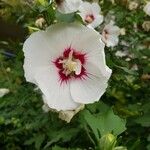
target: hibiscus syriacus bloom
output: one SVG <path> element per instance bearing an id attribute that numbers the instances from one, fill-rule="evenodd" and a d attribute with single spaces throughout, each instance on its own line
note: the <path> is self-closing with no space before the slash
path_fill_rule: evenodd
<path id="1" fill-rule="evenodd" d="M 24 55 L 25 55 L 24 66 L 25 76 L 26 80 L 37 85 L 41 90 L 44 96 L 44 101 L 49 107 L 58 111 L 63 110 L 73 110 L 80 106 L 78 105 L 92 103 L 100 98 L 106 90 L 107 86 L 107 82 L 111 74 L 111 70 L 107 66 L 105 62 L 104 45 L 100 38 L 99 33 L 89 28 L 82 25 L 74 24 L 57 24 L 51 26 L 45 31 L 39 31 L 32 34 L 25 42 L 23 47 Z"/>
<path id="2" fill-rule="evenodd" d="M 146 14 L 150 16 L 150 2 L 149 2 L 145 5 L 144 9 L 143 9 Z"/>
<path id="3" fill-rule="evenodd" d="M 90 27 L 96 28 L 97 27 L 103 22 L 103 17 L 104 16 L 100 15 L 101 10 L 100 6 L 96 3 L 83 2 L 80 7 L 79 9 L 79 13 L 78 13 L 81 17 L 84 22 Z"/>
<path id="4" fill-rule="evenodd" d="M 113 47 L 117 45 L 119 41 L 118 35 L 119 37 L 120 33 L 120 28 L 118 26 L 114 25 L 114 23 L 112 20 L 109 24 L 105 25 L 105 26 L 102 32 L 102 39 L 104 43 L 105 43 L 107 47 Z"/>
<path id="5" fill-rule="evenodd" d="M 70 13 L 72 13 L 77 11 L 82 2 L 82 0 L 55 0 L 58 7 L 58 11 L 65 14 Z"/>

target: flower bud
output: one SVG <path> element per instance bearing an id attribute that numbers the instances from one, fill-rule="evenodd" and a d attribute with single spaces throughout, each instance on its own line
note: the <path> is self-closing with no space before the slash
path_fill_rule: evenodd
<path id="1" fill-rule="evenodd" d="M 67 122 L 68 123 L 70 123 L 71 119 L 80 111 L 84 109 L 85 105 L 83 104 L 81 105 L 77 108 L 75 110 L 71 110 L 61 111 L 59 113 L 59 118 Z"/>
<path id="2" fill-rule="evenodd" d="M 50 109 L 47 104 L 43 104 L 42 108 L 45 113 L 49 112 L 50 110 Z"/>
<path id="3" fill-rule="evenodd" d="M 39 29 L 40 28 L 46 27 L 46 22 L 44 18 L 42 17 L 38 18 L 35 22 L 35 27 L 36 25 Z"/>
<path id="4" fill-rule="evenodd" d="M 142 26 L 145 32 L 146 30 L 147 32 L 150 31 L 150 21 L 144 21 L 144 24 L 143 22 Z"/>
<path id="5" fill-rule="evenodd" d="M 112 134 L 107 134 L 103 136 L 102 136 L 99 142 L 99 148 L 103 150 L 112 150 L 114 148 L 117 141 L 116 142 L 116 137 Z"/>
<path id="6" fill-rule="evenodd" d="M 125 28 L 121 28 L 120 31 L 120 35 L 125 35 L 126 33 L 126 29 Z"/>

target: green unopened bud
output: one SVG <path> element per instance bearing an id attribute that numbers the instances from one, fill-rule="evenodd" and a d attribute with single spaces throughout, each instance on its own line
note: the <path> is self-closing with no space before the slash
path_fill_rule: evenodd
<path id="1" fill-rule="evenodd" d="M 115 147 L 117 140 L 116 142 L 116 137 L 112 134 L 107 134 L 103 136 L 102 136 L 99 142 L 99 146 L 100 150 L 111 150 Z"/>

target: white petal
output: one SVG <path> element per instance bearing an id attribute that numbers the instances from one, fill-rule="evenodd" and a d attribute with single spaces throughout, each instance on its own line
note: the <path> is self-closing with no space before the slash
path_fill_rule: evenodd
<path id="1" fill-rule="evenodd" d="M 65 14 L 70 13 L 76 12 L 79 8 L 82 2 L 81 0 L 64 0 L 62 3 L 62 5 L 61 3 L 59 7 L 58 5 L 58 11 Z"/>
<path id="2" fill-rule="evenodd" d="M 104 75 L 110 77 L 111 71 L 106 65 L 105 59 L 104 46 L 105 46 L 103 42 L 101 40 L 101 35 L 97 32 L 95 30 L 88 28 L 83 29 L 85 30 L 80 31 L 79 35 L 77 35 L 77 36 L 72 44 L 72 47 L 77 50 L 80 51 L 87 54 L 86 55 L 87 61 L 92 63 L 98 67 Z M 79 37 L 81 38 L 78 38 Z"/>
<path id="3" fill-rule="evenodd" d="M 103 16 L 101 15 L 97 15 L 92 23 L 87 26 L 90 26 L 94 28 L 98 27 L 103 21 Z"/>
<path id="4" fill-rule="evenodd" d="M 70 94 L 70 90 L 69 83 L 62 83 L 59 80 L 59 78 L 57 70 L 52 65 L 51 67 L 39 68 L 35 76 L 36 81 L 38 84 L 38 85 L 45 96 L 45 101 L 43 102 L 47 103 L 50 108 L 55 109 L 58 111 L 63 110 L 72 110 L 76 109 L 79 105 L 73 101 L 71 96 Z"/>
<path id="5" fill-rule="evenodd" d="M 120 28 L 117 26 L 112 26 L 109 31 L 110 34 L 115 34 L 113 35 L 119 36 L 120 34 Z"/>
<path id="6" fill-rule="evenodd" d="M 86 68 L 88 72 L 88 77 L 82 80 L 81 79 L 75 80 L 72 81 L 70 87 L 71 91 L 71 95 L 74 101 L 80 103 L 85 104 L 92 103 L 99 100 L 99 98 L 103 95 L 106 90 L 107 86 L 107 81 L 108 79 L 103 76 L 100 71 L 96 66 L 91 63 L 87 63 Z"/>
<path id="7" fill-rule="evenodd" d="M 110 35 L 109 35 L 106 41 L 107 48 L 108 47 L 113 47 L 117 45 L 118 45 L 119 40 L 118 36 Z"/>
<path id="8" fill-rule="evenodd" d="M 99 68 L 100 71 L 102 75 L 106 77 L 108 80 L 110 78 L 112 71 L 106 64 L 105 58 L 105 54 L 104 51 L 100 50 L 102 51 L 96 52 L 95 50 L 95 54 L 93 51 L 93 53 L 89 53 L 87 58 L 88 62 L 92 63 L 93 64 L 98 68 Z"/>
<path id="9" fill-rule="evenodd" d="M 146 14 L 150 16 L 150 2 L 149 2 L 145 5 L 144 9 L 143 9 Z"/>
<path id="10" fill-rule="evenodd" d="M 80 12 L 84 14 L 93 14 L 91 6 L 92 5 L 88 2 L 84 2 L 80 5 L 79 10 Z"/>
<path id="11" fill-rule="evenodd" d="M 43 31 L 38 31 L 40 32 L 33 33 L 25 42 L 23 46 L 24 55 L 25 55 L 24 67 L 26 80 L 30 82 L 35 83 L 35 82 L 34 78 L 33 78 L 37 68 L 40 67 L 47 65 L 49 65 L 48 64 L 50 60 L 50 50 L 48 46 L 45 38 L 44 33 Z"/>
<path id="12" fill-rule="evenodd" d="M 114 22 L 113 21 L 109 21 L 111 22 L 105 26 L 104 29 L 105 30 L 110 34 L 115 34 L 113 35 L 119 36 L 120 34 L 120 28 L 118 26 L 114 25 Z"/>
<path id="13" fill-rule="evenodd" d="M 99 4 L 94 2 L 93 4 L 92 2 L 92 7 L 91 5 L 93 13 L 95 14 L 99 14 L 101 10 L 100 6 L 99 5 Z"/>
<path id="14" fill-rule="evenodd" d="M 53 25 L 48 28 L 47 28 L 46 32 L 46 36 L 48 40 L 52 42 L 48 42 L 49 46 L 49 47 L 53 47 L 53 50 L 55 53 L 56 54 L 52 56 L 55 57 L 55 58 L 59 56 L 63 53 L 65 49 L 71 46 L 72 46 L 72 44 L 77 37 L 77 36 L 80 37 L 79 35 L 82 31 L 86 30 L 86 27 L 82 25 L 74 23 L 68 25 L 68 24 L 63 23 L 61 24 L 57 24 Z"/>

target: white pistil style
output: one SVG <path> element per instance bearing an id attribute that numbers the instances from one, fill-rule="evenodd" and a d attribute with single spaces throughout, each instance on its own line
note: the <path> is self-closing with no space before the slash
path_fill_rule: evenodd
<path id="1" fill-rule="evenodd" d="M 80 61 L 81 60 L 75 59 L 73 57 L 73 50 L 71 50 L 69 54 L 69 57 L 67 59 L 61 60 L 58 62 L 63 64 L 64 71 L 62 72 L 67 76 L 74 72 L 75 72 L 76 75 L 79 75 L 81 72 L 82 65 Z"/>

